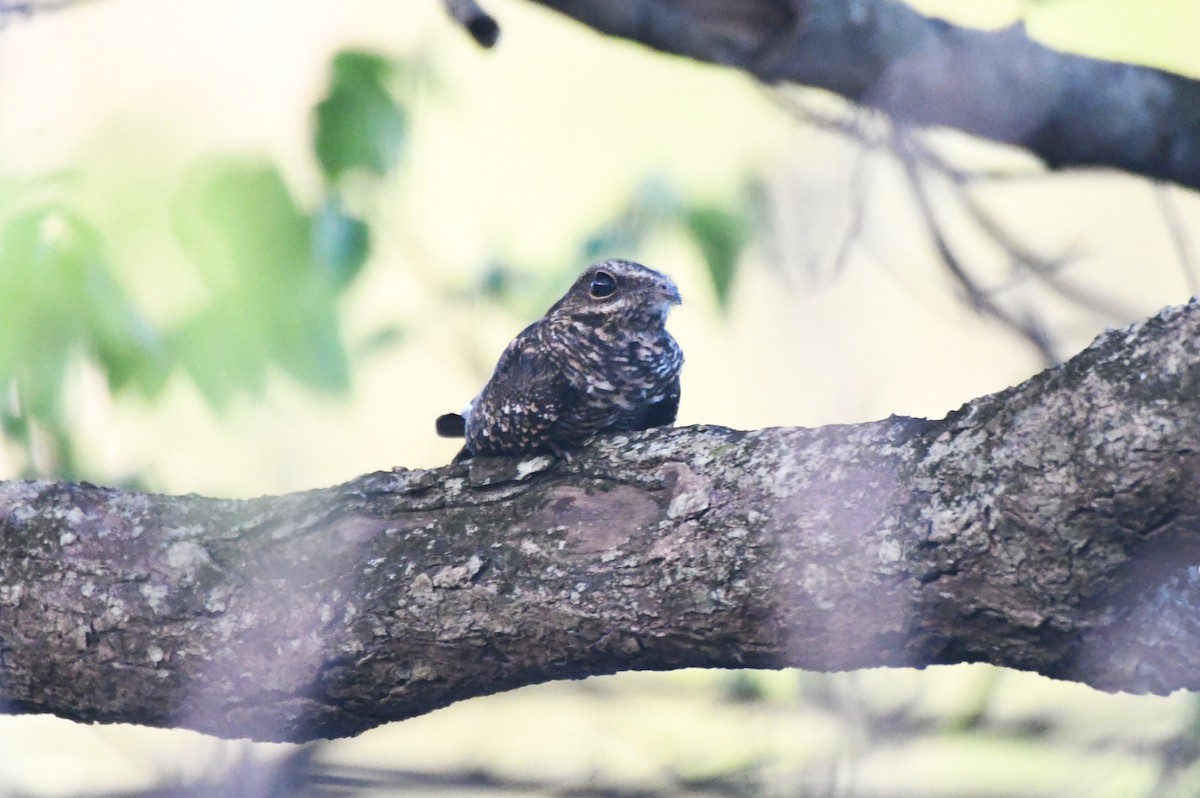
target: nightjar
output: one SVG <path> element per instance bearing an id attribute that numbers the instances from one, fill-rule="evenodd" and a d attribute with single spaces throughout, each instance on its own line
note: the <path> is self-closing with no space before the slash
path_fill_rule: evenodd
<path id="1" fill-rule="evenodd" d="M 674 423 L 680 398 L 681 348 L 663 326 L 670 308 L 682 301 L 672 279 L 644 266 L 624 260 L 610 260 L 588 267 L 546 315 L 523 330 L 504 350 L 488 382 L 461 414 L 447 414 L 437 418 L 437 433 L 444 437 L 465 437 L 465 445 L 454 460 L 475 456 L 550 452 L 560 456 L 598 432 L 642 430 Z"/>

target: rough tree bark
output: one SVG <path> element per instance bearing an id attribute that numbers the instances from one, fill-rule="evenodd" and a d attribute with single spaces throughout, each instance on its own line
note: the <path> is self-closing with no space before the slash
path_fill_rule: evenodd
<path id="1" fill-rule="evenodd" d="M 1052 168 L 1107 167 L 1200 189 L 1200 82 L 1158 69 L 1079 56 L 1052 50 L 1031 39 L 1020 25 L 993 32 L 966 28 L 922 15 L 897 0 L 530 0 L 574 18 L 604 34 L 633 40 L 664 52 L 740 69 L 769 84 L 790 82 L 829 90 L 865 107 L 881 110 L 899 122 L 925 126 L 944 126 L 1026 149 Z M 468 30 L 487 29 L 492 43 L 498 35 L 494 21 L 472 0 L 447 0 Z"/>
<path id="2" fill-rule="evenodd" d="M 1200 561 L 1200 305 L 1193 303 L 1123 331 L 1107 333 L 1070 362 L 996 395 L 981 397 L 939 422 L 907 418 L 817 429 L 682 428 L 605 438 L 565 462 L 544 457 L 480 459 L 433 470 L 375 473 L 323 490 L 245 501 L 140 494 L 82 484 L 0 482 L 0 700 L 7 712 L 48 712 L 70 718 L 187 727 L 222 735 L 296 741 L 350 734 L 466 698 L 532 683 L 633 669 L 794 666 L 819 670 L 985 661 L 1120 691 L 1200 689 L 1200 587 L 1192 564 Z"/>

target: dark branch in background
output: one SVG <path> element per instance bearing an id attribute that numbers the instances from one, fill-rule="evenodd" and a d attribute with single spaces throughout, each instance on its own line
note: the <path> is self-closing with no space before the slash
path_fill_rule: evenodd
<path id="1" fill-rule="evenodd" d="M 6 17 L 19 16 L 32 16 L 37 13 L 60 11 L 64 9 L 82 4 L 91 0 L 20 0 L 16 2 L 0 2 L 0 26 L 7 22 Z"/>
<path id="2" fill-rule="evenodd" d="M 1101 339 L 1070 362 L 999 394 L 978 399 L 941 421 L 895 418 L 860 425 L 744 432 L 714 427 L 667 429 L 600 440 L 561 463 L 547 457 L 479 459 L 434 470 L 374 473 L 333 488 L 248 501 L 146 495 L 79 484 L 0 482 L 0 701 L 9 712 L 47 712 L 74 719 L 189 727 L 221 735 L 297 741 L 350 734 L 475 696 L 533 683 L 634 669 L 799 667 L 817 671 L 978 661 L 1025 669 L 1110 690 L 1165 692 L 1200 688 L 1200 575 L 1200 305 L 1192 304 Z"/>
<path id="3" fill-rule="evenodd" d="M 446 8 L 451 17 L 465 28 L 479 45 L 485 48 L 491 48 L 498 39 L 500 30 L 496 21 L 473 0 L 444 0 Z"/>
<path id="4" fill-rule="evenodd" d="M 1200 82 L 1158 69 L 1079 56 L 1050 49 L 1029 38 L 1022 24 L 991 32 L 966 28 L 922 15 L 895 0 L 533 0 L 580 21 L 602 33 L 643 43 L 660 51 L 740 69 L 768 84 L 793 83 L 829 90 L 861 106 L 877 109 L 906 125 L 947 127 L 1028 150 L 1050 168 L 1107 167 L 1200 189 Z"/>
<path id="5" fill-rule="evenodd" d="M 941 159 L 917 142 L 915 127 L 942 126 L 1025 149 L 1051 169 L 1108 167 L 1191 188 L 1200 188 L 1200 81 L 1161 70 L 1058 52 L 1031 40 L 1021 24 L 994 31 L 974 30 L 925 16 L 894 0 L 531 0 L 572 17 L 602 33 L 639 42 L 661 51 L 740 69 L 768 85 L 795 84 L 831 90 L 859 106 L 884 112 L 911 146 L 896 154 L 904 161 L 920 149 L 919 163 L 937 165 Z M 952 180 L 967 212 L 990 241 L 1010 256 L 1013 269 L 1037 280 L 1077 307 L 1102 315 L 1106 323 L 1123 323 L 1141 314 L 1123 312 L 1116 303 L 1067 280 L 1061 273 L 1065 259 L 1040 259 L 1001 226 L 966 189 L 966 177 L 942 161 L 937 169 Z M 1037 349 L 1044 362 L 1058 362 L 1055 341 L 1034 310 L 1009 308 L 975 280 L 940 226 L 929 230 L 949 273 L 976 309 L 992 318 Z M 1163 216 L 1175 239 L 1185 269 L 1190 269 L 1172 209 L 1160 194 Z M 922 192 L 920 169 L 907 159 L 909 180 L 915 193 Z M 926 203 L 922 215 L 928 223 L 939 224 L 932 204 Z M 855 123 L 846 123 L 843 132 L 866 143 Z M 845 244 L 834 258 L 841 265 L 849 250 Z M 861 211 L 851 217 L 852 232 L 861 221 Z"/>

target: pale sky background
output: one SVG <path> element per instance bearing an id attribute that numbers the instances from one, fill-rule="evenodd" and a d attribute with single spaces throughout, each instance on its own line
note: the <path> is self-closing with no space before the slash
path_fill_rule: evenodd
<path id="1" fill-rule="evenodd" d="M 367 272 L 346 298 L 344 318 L 351 340 L 391 321 L 413 322 L 408 344 L 357 366 L 354 395 L 347 401 L 306 396 L 280 377 L 262 404 L 243 403 L 218 419 L 184 377 L 175 380 L 167 400 L 148 407 L 133 397 L 111 403 L 96 376 L 82 370 L 72 392 L 86 463 L 106 474 L 147 471 L 161 490 L 246 496 L 329 484 L 371 469 L 437 465 L 455 450 L 431 434 L 431 418 L 464 404 L 487 375 L 469 370 L 461 352 L 465 338 L 481 361 L 492 362 L 505 342 L 531 319 L 433 306 L 426 277 L 465 281 L 494 252 L 534 268 L 570 257 L 581 235 L 619 210 L 626 196 L 649 174 L 663 174 L 701 196 L 723 196 L 750 170 L 767 173 L 789 199 L 779 247 L 826 276 L 815 281 L 784 280 L 747 258 L 727 321 L 717 320 L 703 268 L 690 248 L 665 242 L 642 259 L 676 277 L 687 300 L 670 325 L 688 353 L 679 423 L 713 423 L 742 428 L 861 421 L 895 413 L 938 417 L 973 397 L 1015 384 L 1041 368 L 1029 348 L 955 299 L 895 170 L 884 167 L 873 180 L 860 244 L 837 276 L 829 266 L 847 230 L 853 145 L 794 121 L 771 95 L 743 77 L 604 39 L 520 1 L 494 3 L 504 30 L 501 46 L 483 52 L 446 20 L 437 2 L 285 3 L 281 1 L 164 4 L 145 0 L 107 0 L 9 25 L 0 48 L 0 171 L 31 177 L 66 170 L 79 185 L 99 226 L 116 231 L 114 260 L 147 313 L 161 319 L 204 299 L 171 241 L 170 204 L 184 175 L 215 153 L 262 155 L 279 161 L 296 191 L 315 198 L 319 182 L 308 144 L 311 107 L 324 89 L 329 58 L 346 45 L 431 58 L 445 88 L 418 103 L 406 177 L 383 200 L 397 232 L 379 240 Z M 1132 318 L 1187 299 L 1185 281 L 1149 186 L 1141 181 L 1089 174 L 1011 183 L 986 195 L 1013 228 L 1045 254 L 1081 253 L 1067 277 L 1116 298 Z M 1068 353 L 1084 346 L 1106 321 L 1048 308 Z M 1015 158 L 961 144 L 965 161 L 1009 163 Z M 996 253 L 979 250 L 976 263 L 1002 265 Z M 1182 201 L 1193 221 L 1200 211 L 1191 196 Z"/>

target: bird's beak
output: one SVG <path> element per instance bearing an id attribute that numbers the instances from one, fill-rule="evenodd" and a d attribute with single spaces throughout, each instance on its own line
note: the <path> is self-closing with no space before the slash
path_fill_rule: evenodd
<path id="1" fill-rule="evenodd" d="M 682 304 L 682 299 L 678 289 L 674 282 L 668 278 L 664 278 L 663 280 L 659 281 L 657 287 L 660 295 L 664 301 L 671 305 L 678 305 Z"/>

